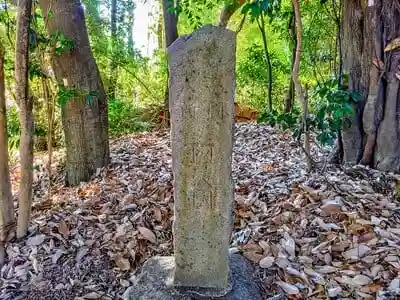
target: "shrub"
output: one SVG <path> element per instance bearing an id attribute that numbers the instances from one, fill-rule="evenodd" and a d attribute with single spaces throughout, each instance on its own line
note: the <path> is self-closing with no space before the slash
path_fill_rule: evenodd
<path id="1" fill-rule="evenodd" d="M 141 118 L 142 113 L 140 108 L 131 103 L 126 102 L 119 99 L 111 99 L 108 103 L 109 132 L 110 136 L 120 136 L 124 134 L 135 132 L 144 131 L 151 129 L 152 125 L 151 123 Z"/>

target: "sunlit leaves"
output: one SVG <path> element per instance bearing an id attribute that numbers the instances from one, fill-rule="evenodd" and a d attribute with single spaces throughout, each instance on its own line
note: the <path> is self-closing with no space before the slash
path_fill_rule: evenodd
<path id="1" fill-rule="evenodd" d="M 281 4 L 281 0 L 256 0 L 245 4 L 242 9 L 241 12 L 244 14 L 250 13 L 249 14 L 251 18 L 251 22 L 259 18 L 261 14 L 263 14 L 272 18 L 274 13 L 280 10 Z"/>
<path id="2" fill-rule="evenodd" d="M 344 127 L 348 126 L 348 118 L 356 114 L 355 104 L 360 98 L 359 94 L 336 88 L 338 85 L 338 79 L 332 79 L 325 82 L 319 87 L 315 88 L 312 97 L 315 106 L 311 108 L 311 112 L 307 121 L 308 129 L 316 134 L 317 141 L 322 145 L 332 145 L 339 131 Z M 261 114 L 258 122 L 266 123 L 272 126 L 279 125 L 283 130 L 291 129 L 295 137 L 300 133 L 300 112 L 295 106 L 291 113 L 268 112 L 266 111 Z"/>
<path id="3" fill-rule="evenodd" d="M 71 51 L 74 47 L 76 43 L 72 40 L 62 32 L 61 31 L 57 31 L 57 32 L 52 35 L 51 34 L 50 40 L 53 45 L 54 43 L 55 51 L 56 55 L 61 55 L 62 53 Z"/>

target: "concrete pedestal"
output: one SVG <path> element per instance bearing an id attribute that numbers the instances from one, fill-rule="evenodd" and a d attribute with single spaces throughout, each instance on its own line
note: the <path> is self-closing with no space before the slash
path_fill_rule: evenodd
<path id="1" fill-rule="evenodd" d="M 223 300 L 261 300 L 261 295 L 260 290 L 253 276 L 253 270 L 250 264 L 245 258 L 238 254 L 232 254 L 229 258 L 229 266 L 230 270 L 229 277 L 229 283 L 230 291 L 221 296 L 221 290 L 188 288 L 178 288 L 173 286 L 173 280 L 175 265 L 174 257 L 154 257 L 148 260 L 143 266 L 141 271 L 133 285 L 127 289 L 124 295 L 124 300 L 204 300 L 208 299 Z"/>

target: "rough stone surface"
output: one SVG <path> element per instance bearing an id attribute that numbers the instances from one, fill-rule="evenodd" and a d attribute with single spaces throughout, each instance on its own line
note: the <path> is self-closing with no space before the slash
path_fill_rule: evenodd
<path id="1" fill-rule="evenodd" d="M 234 32 L 221 27 L 206 25 L 190 35 L 184 36 L 175 41 L 168 49 L 169 69 L 170 78 L 169 87 L 170 95 L 172 161 L 174 180 L 175 218 L 173 230 L 176 267 L 174 284 L 180 286 L 207 288 L 224 290 L 228 289 L 228 251 L 232 220 L 233 187 L 231 171 L 232 149 L 232 132 L 234 117 L 234 91 L 236 38 Z"/>
<path id="2" fill-rule="evenodd" d="M 189 289 L 178 289 L 174 287 L 173 280 L 175 265 L 174 257 L 154 257 L 150 259 L 144 264 L 140 273 L 131 287 L 127 289 L 124 295 L 124 299 L 129 300 L 203 300 L 207 299 L 230 300 L 261 300 L 261 295 L 260 290 L 256 283 L 256 281 L 253 277 L 253 270 L 249 262 L 242 256 L 238 254 L 231 254 L 229 261 L 230 268 L 229 281 L 232 288 L 230 293 L 222 297 L 204 297 L 196 291 L 192 291 Z"/>

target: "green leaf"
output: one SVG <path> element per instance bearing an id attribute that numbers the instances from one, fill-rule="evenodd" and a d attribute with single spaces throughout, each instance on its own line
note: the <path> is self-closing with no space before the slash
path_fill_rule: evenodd
<path id="1" fill-rule="evenodd" d="M 251 3 L 246 3 L 242 8 L 241 13 L 244 14 L 248 13 L 251 8 Z"/>

